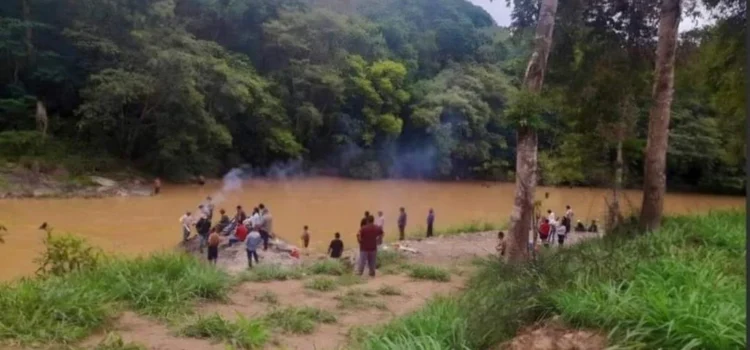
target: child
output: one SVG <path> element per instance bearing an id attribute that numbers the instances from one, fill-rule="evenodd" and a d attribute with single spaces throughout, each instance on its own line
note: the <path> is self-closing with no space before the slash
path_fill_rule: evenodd
<path id="1" fill-rule="evenodd" d="M 218 257 L 218 247 L 221 240 L 219 235 L 219 231 L 218 227 L 214 227 L 211 231 L 211 233 L 208 238 L 208 258 L 209 262 L 215 265 L 217 261 Z"/>
<path id="2" fill-rule="evenodd" d="M 498 235 L 498 244 L 496 248 L 497 252 L 499 253 L 501 257 L 505 255 L 507 242 L 504 239 L 504 232 L 499 230 Z"/>
<path id="3" fill-rule="evenodd" d="M 304 229 L 301 238 L 302 239 L 304 248 L 307 249 L 309 245 L 310 238 L 310 234 L 308 230 L 308 226 L 306 225 L 305 224 Z"/>
<path id="4" fill-rule="evenodd" d="M 335 235 L 335 239 L 331 241 L 331 242 L 329 246 L 328 252 L 331 258 L 338 259 L 340 258 L 344 249 L 344 245 L 340 238 L 340 233 L 336 231 Z"/>
<path id="5" fill-rule="evenodd" d="M 564 242 L 567 233 L 566 226 L 561 223 L 557 223 L 557 224 L 555 231 L 556 235 L 557 233 L 558 241 L 559 245 L 562 246 Z"/>

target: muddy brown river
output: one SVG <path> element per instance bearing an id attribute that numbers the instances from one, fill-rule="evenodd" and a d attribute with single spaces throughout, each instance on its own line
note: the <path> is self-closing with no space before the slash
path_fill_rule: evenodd
<path id="1" fill-rule="evenodd" d="M 429 207 L 436 212 L 435 230 L 474 221 L 500 223 L 508 221 L 513 201 L 514 185 L 508 183 L 429 182 L 392 180 L 380 181 L 360 181 L 332 178 L 309 178 L 295 180 L 275 181 L 253 180 L 245 182 L 240 190 L 226 194 L 223 202 L 216 204 L 215 221 L 220 207 L 232 214 L 239 203 L 247 210 L 263 202 L 274 215 L 274 230 L 278 236 L 294 244 L 299 244 L 303 225 L 308 225 L 312 233 L 311 248 L 324 252 L 335 231 L 340 232 L 347 248 L 353 246 L 360 219 L 365 210 L 376 212 L 382 209 L 386 218 L 386 239 L 397 237 L 396 222 L 399 207 L 405 207 L 408 215 L 407 233 L 423 229 Z M 5 244 L 0 244 L 0 279 L 5 280 L 31 274 L 35 268 L 32 259 L 39 253 L 44 232 L 37 229 L 42 222 L 48 222 L 56 232 L 69 232 L 84 236 L 92 243 L 107 251 L 132 255 L 173 248 L 181 238 L 178 218 L 187 210 L 195 211 L 205 196 L 218 194 L 222 186 L 217 182 L 202 186 L 165 186 L 158 197 L 123 197 L 100 199 L 42 199 L 0 200 L 0 220 L 9 230 Z M 542 200 L 546 191 L 550 197 L 543 200 L 543 210 L 551 209 L 558 213 L 564 212 L 565 205 L 572 205 L 577 218 L 587 223 L 603 216 L 606 190 L 583 188 L 542 188 L 537 191 L 537 197 Z M 721 208 L 743 207 L 746 198 L 722 196 L 672 193 L 667 195 L 665 203 L 667 213 L 695 213 Z M 627 191 L 625 209 L 640 205 L 641 195 L 639 191 Z"/>

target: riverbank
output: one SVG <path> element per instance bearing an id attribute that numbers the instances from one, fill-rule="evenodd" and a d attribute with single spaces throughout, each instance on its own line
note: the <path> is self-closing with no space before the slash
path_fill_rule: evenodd
<path id="1" fill-rule="evenodd" d="M 94 198 L 140 196 L 150 196 L 152 192 L 150 182 L 134 174 L 126 172 L 114 173 L 108 173 L 101 176 L 78 175 L 72 176 L 62 167 L 42 171 L 38 169 L 34 170 L 15 164 L 7 163 L 0 167 L 0 199 L 43 198 Z"/>
<path id="2" fill-rule="evenodd" d="M 105 261 L 97 268 L 56 277 L 20 281 L 0 287 L 0 341 L 20 342 L 21 346 L 65 344 L 90 349 L 159 349 L 225 349 L 226 344 L 238 349 L 406 349 L 582 349 L 603 350 L 606 346 L 669 348 L 744 349 L 745 316 L 744 213 L 721 212 L 700 216 L 669 218 L 661 231 L 646 236 L 624 231 L 619 239 L 599 239 L 573 234 L 568 249 L 550 249 L 531 265 L 506 265 L 491 256 L 495 241 L 494 231 L 401 242 L 411 250 L 387 250 L 380 252 L 377 278 L 352 276 L 351 264 L 305 256 L 297 263 L 284 266 L 265 260 L 251 270 L 241 269 L 231 273 L 184 254 L 161 254 L 142 259 Z"/>

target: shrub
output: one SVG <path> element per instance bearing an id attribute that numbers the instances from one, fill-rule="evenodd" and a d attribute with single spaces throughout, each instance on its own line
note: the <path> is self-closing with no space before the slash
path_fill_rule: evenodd
<path id="1" fill-rule="evenodd" d="M 256 265 L 250 270 L 244 272 L 237 277 L 240 282 L 246 281 L 255 282 L 263 282 L 291 280 L 301 279 L 304 275 L 304 271 L 302 269 L 294 267 L 283 267 L 275 264 L 273 265 Z"/>
<path id="2" fill-rule="evenodd" d="M 307 269 L 309 273 L 314 274 L 323 274 L 336 276 L 340 276 L 345 274 L 349 272 L 344 265 L 340 260 L 324 259 L 326 260 L 319 260 L 310 265 Z"/>
<path id="3" fill-rule="evenodd" d="M 336 281 L 330 278 L 323 277 L 319 278 L 315 278 L 306 282 L 305 284 L 305 288 L 325 292 L 334 290 L 338 287 Z"/>
<path id="4" fill-rule="evenodd" d="M 33 261 L 39 265 L 37 272 L 38 275 L 49 275 L 60 276 L 78 270 L 86 270 L 95 268 L 103 256 L 100 250 L 89 245 L 85 239 L 70 234 L 54 235 L 49 230 L 43 241 L 45 249 L 40 256 Z"/>

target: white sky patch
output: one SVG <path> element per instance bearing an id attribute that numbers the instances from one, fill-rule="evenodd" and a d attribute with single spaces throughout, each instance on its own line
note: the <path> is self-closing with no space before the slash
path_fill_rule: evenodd
<path id="1" fill-rule="evenodd" d="M 469 2 L 482 8 L 487 11 L 499 26 L 511 26 L 511 8 L 506 5 L 506 0 L 468 0 Z M 692 19 L 694 18 L 684 17 L 681 22 L 679 27 L 679 31 L 684 32 L 716 22 L 708 13 L 705 9 L 701 9 L 702 14 L 703 12 L 702 18 Z"/>

